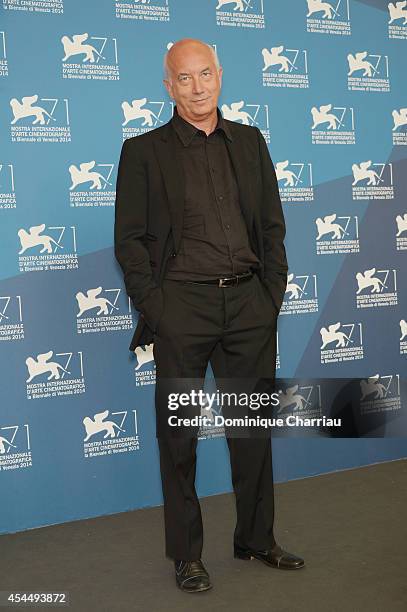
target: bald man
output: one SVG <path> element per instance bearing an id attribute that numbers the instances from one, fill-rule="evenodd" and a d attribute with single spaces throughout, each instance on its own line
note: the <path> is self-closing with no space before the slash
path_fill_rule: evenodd
<path id="1" fill-rule="evenodd" d="M 202 563 L 203 533 L 200 507 L 195 488 L 197 427 L 171 427 L 168 394 L 197 388 L 204 380 L 208 362 L 221 389 L 259 389 L 252 381 L 274 381 L 276 354 L 276 322 L 285 291 L 288 268 L 284 246 L 285 226 L 275 172 L 264 138 L 258 128 L 224 120 L 218 107 L 223 71 L 213 47 L 194 39 L 183 39 L 173 44 L 164 59 L 164 84 L 175 105 L 173 117 L 167 124 L 124 142 L 119 163 L 115 216 L 115 254 L 123 270 L 126 289 L 140 315 L 130 348 L 153 343 L 156 368 L 155 406 L 164 506 L 166 555 L 174 560 L 176 584 L 185 592 L 202 592 L 212 587 L 208 572 Z M 237 518 L 234 534 L 234 557 L 241 559 L 258 559 L 271 568 L 298 569 L 304 567 L 304 560 L 285 551 L 276 543 L 273 533 L 274 511 L 272 460 L 270 435 L 246 430 L 230 430 L 225 433 L 229 450 Z M 199 416 L 201 410 L 191 401 L 184 410 L 178 406 L 177 415 Z"/>

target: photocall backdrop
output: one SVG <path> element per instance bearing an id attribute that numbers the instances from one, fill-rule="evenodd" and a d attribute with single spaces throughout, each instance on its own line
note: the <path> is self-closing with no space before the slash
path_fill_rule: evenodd
<path id="1" fill-rule="evenodd" d="M 291 0 L 1 0 L 0 47 L 0 207 L 1 223 L 0 352 L 0 533 L 8 532 L 155 505 L 162 502 L 155 431 L 153 346 L 131 353 L 128 348 L 138 316 L 124 290 L 122 275 L 113 253 L 115 181 L 122 141 L 167 123 L 174 109 L 162 83 L 162 56 L 174 41 L 186 37 L 197 37 L 216 47 L 225 74 L 219 107 L 226 118 L 258 127 L 267 141 L 276 170 L 287 226 L 288 285 L 278 324 L 278 377 L 297 377 L 298 385 L 282 389 L 283 412 L 312 417 L 324 411 L 324 380 L 361 377 L 359 424 L 374 414 L 374 425 L 341 439 L 311 436 L 297 429 L 273 440 L 275 480 L 279 481 L 406 456 L 403 386 L 407 361 L 407 303 L 406 268 L 407 236 L 407 88 L 406 83 L 407 9 L 406 2 Z M 198 494 L 208 495 L 231 490 L 227 449 L 221 429 L 208 427 L 199 446 Z"/>

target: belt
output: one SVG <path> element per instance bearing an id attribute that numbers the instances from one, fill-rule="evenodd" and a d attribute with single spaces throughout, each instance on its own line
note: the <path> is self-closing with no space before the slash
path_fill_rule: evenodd
<path id="1" fill-rule="evenodd" d="M 235 286 L 252 278 L 253 274 L 250 270 L 249 272 L 237 275 L 215 279 L 204 280 L 200 281 L 184 281 L 192 284 L 209 285 L 216 285 L 219 287 Z"/>

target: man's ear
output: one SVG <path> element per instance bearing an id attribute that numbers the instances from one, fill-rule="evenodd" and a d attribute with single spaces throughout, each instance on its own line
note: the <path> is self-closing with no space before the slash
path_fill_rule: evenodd
<path id="1" fill-rule="evenodd" d="M 170 82 L 166 79 L 163 79 L 163 82 L 170 97 L 173 98 L 172 90 L 172 86 Z"/>
<path id="2" fill-rule="evenodd" d="M 220 66 L 218 70 L 219 79 L 220 83 L 220 85 L 222 85 L 222 81 L 223 71 L 222 67 Z"/>

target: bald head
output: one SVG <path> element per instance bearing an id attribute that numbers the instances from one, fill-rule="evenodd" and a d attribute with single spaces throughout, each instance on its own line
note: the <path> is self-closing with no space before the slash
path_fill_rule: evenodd
<path id="1" fill-rule="evenodd" d="M 220 65 L 216 50 L 210 45 L 197 39 L 189 38 L 184 38 L 172 44 L 164 56 L 164 60 L 163 64 L 164 70 L 164 77 L 167 81 L 171 79 L 174 65 L 177 65 L 178 60 L 183 57 L 183 54 L 187 54 L 194 50 L 200 51 L 204 53 L 209 53 L 209 54 L 217 69 L 219 69 Z"/>

